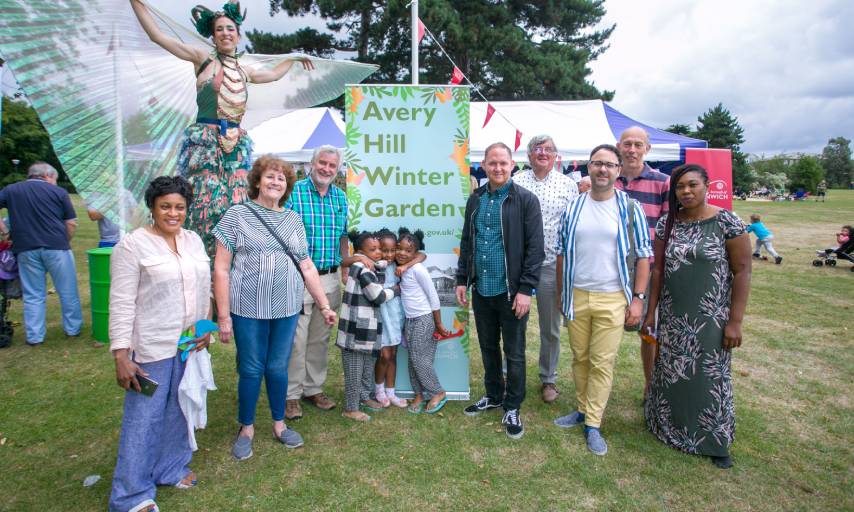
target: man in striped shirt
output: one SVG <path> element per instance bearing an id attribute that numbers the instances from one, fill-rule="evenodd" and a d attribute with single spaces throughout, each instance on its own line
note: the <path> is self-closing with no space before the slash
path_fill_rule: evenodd
<path id="1" fill-rule="evenodd" d="M 311 164 L 311 171 L 308 177 L 296 183 L 290 198 L 285 206 L 300 214 L 305 227 L 309 255 L 317 268 L 330 307 L 335 311 L 341 303 L 341 281 L 339 267 L 343 258 L 349 256 L 349 247 L 347 237 L 347 205 L 345 193 L 333 184 L 341 161 L 340 151 L 333 146 L 324 145 L 315 149 Z M 288 386 L 285 417 L 290 420 L 302 417 L 301 398 L 324 410 L 331 410 L 336 404 L 325 395 L 322 388 L 327 376 L 328 349 L 331 327 L 326 325 L 319 307 L 309 293 L 304 293 L 304 314 L 299 319 L 288 369 Z"/>
<path id="2" fill-rule="evenodd" d="M 573 377 L 575 382 L 577 410 L 554 421 L 559 427 L 568 428 L 583 424 L 588 448 L 596 455 L 604 455 L 608 449 L 599 429 L 610 393 L 614 366 L 624 327 L 640 323 L 643 301 L 649 275 L 649 258 L 652 253 L 648 227 L 640 205 L 614 187 L 621 163 L 617 148 L 611 145 L 602 145 L 592 150 L 589 165 L 592 189 L 571 203 L 561 218 L 557 262 L 557 290 L 561 300 L 563 314 L 569 319 L 570 348 L 573 354 Z M 635 281 L 629 278 L 633 262 Z"/>
<path id="3" fill-rule="evenodd" d="M 660 217 L 668 211 L 668 198 L 670 182 L 670 176 L 653 169 L 643 161 L 651 148 L 648 133 L 641 127 L 634 126 L 625 130 L 621 135 L 618 148 L 623 160 L 620 176 L 614 186 L 619 190 L 623 190 L 633 199 L 637 201 L 642 205 L 650 230 L 650 238 L 654 240 L 654 231 Z M 641 341 L 641 357 L 645 376 L 644 398 L 647 392 L 652 373 L 655 357 L 655 346 Z M 644 315 L 645 317 L 647 299 L 644 303 Z"/>

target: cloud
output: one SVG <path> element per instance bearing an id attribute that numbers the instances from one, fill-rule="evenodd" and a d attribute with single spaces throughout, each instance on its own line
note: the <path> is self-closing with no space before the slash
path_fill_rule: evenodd
<path id="1" fill-rule="evenodd" d="M 247 18 L 243 26 L 244 31 L 255 29 L 276 34 L 282 33 L 293 32 L 306 26 L 325 31 L 325 22 L 316 16 L 291 17 L 281 11 L 271 18 L 269 0 L 240 0 L 241 9 L 247 9 Z M 190 26 L 190 9 L 197 4 L 201 4 L 213 10 L 220 10 L 226 0 L 195 0 L 191 2 L 186 2 L 170 0 L 148 0 L 150 4 L 176 21 L 185 22 Z"/>
<path id="2" fill-rule="evenodd" d="M 850 20 L 854 19 L 854 3 L 843 0 L 809 3 L 792 0 L 774 1 L 768 0 L 700 2 L 692 3 L 676 0 L 661 0 L 641 3 L 628 0 L 607 0 L 605 24 L 617 23 L 617 27 L 610 40 L 611 48 L 592 65 L 594 81 L 602 89 L 617 90 L 612 105 L 628 115 L 655 126 L 664 127 L 674 123 L 696 124 L 697 117 L 720 102 L 736 116 L 745 131 L 744 151 L 766 154 L 797 151 L 818 152 L 831 137 L 842 135 L 852 139 L 854 133 L 854 37 L 851 33 Z"/>

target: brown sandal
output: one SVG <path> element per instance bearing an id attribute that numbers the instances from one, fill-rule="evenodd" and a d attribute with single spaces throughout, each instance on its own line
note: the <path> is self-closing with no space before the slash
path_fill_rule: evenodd
<path id="1" fill-rule="evenodd" d="M 176 488 L 181 489 L 188 489 L 197 486 L 197 479 L 196 475 L 193 470 L 189 472 L 184 478 L 175 485 Z"/>

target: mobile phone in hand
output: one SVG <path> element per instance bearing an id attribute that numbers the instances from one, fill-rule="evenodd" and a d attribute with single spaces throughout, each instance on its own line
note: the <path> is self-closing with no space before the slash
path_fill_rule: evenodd
<path id="1" fill-rule="evenodd" d="M 140 375 L 136 375 L 136 378 L 140 386 L 140 393 L 150 397 L 154 394 L 156 390 L 159 385 L 156 381 L 147 377 Z"/>

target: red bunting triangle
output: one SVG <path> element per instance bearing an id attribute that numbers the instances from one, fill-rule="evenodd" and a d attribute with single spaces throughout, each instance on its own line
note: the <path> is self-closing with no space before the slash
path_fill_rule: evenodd
<path id="1" fill-rule="evenodd" d="M 451 78 L 450 83 L 456 85 L 457 85 L 463 82 L 464 76 L 462 72 L 458 67 L 454 66 L 454 67 Z"/>
<path id="2" fill-rule="evenodd" d="M 521 133 L 518 129 L 516 130 L 515 141 L 514 152 L 517 151 L 521 143 L 522 135 L 522 131 Z"/>
<path id="3" fill-rule="evenodd" d="M 420 44 L 425 35 L 426 29 L 425 31 L 425 26 L 419 17 L 418 22 L 418 31 L 417 35 L 418 39 L 418 43 Z"/>
<path id="4" fill-rule="evenodd" d="M 486 128 L 485 127 L 491 119 L 495 112 L 495 108 L 490 104 L 487 104 L 487 108 L 486 115 L 482 128 Z"/>

